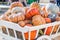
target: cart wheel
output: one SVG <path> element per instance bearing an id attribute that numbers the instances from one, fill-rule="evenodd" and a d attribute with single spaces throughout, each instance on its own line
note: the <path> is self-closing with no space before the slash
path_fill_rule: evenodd
<path id="1" fill-rule="evenodd" d="M 51 40 L 51 38 L 49 36 L 45 35 L 40 37 L 36 40 Z"/>

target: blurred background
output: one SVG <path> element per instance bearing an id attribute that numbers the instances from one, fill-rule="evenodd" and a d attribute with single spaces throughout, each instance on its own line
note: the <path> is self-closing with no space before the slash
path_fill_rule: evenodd
<path id="1" fill-rule="evenodd" d="M 0 0 L 0 14 L 4 13 L 9 7 L 12 2 L 18 2 L 16 1 L 21 2 L 23 2 L 24 5 L 28 5 L 32 3 L 33 2 L 44 3 L 48 4 L 49 3 L 54 3 L 58 5 L 60 8 L 60 0 Z"/>

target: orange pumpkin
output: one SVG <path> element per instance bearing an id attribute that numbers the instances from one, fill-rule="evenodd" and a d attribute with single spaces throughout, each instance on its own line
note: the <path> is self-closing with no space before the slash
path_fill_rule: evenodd
<path id="1" fill-rule="evenodd" d="M 41 8 L 43 9 L 42 10 L 41 13 L 42 17 L 46 18 L 48 16 L 48 12 L 46 8 L 46 6 L 45 6 Z"/>
<path id="2" fill-rule="evenodd" d="M 44 18 L 43 17 L 39 15 L 36 15 L 32 17 L 32 24 L 35 26 L 42 25 L 40 24 L 45 24 L 46 23 Z"/>
<path id="3" fill-rule="evenodd" d="M 35 39 L 37 31 L 35 30 L 33 31 L 31 31 L 30 34 L 30 40 Z M 25 34 L 24 32 L 25 39 L 28 39 L 29 37 L 29 33 L 27 31 Z"/>
<path id="4" fill-rule="evenodd" d="M 5 14 L 4 14 L 0 16 L 0 20 L 7 20 L 8 22 L 8 16 Z"/>
<path id="5" fill-rule="evenodd" d="M 46 23 L 51 23 L 51 19 L 49 18 L 45 18 Z"/>
<path id="6" fill-rule="evenodd" d="M 17 6 L 18 7 L 23 7 L 23 4 L 19 2 L 14 2 L 10 5 L 10 9 L 11 9 Z"/>
<path id="7" fill-rule="evenodd" d="M 50 34 L 52 30 L 52 26 L 48 27 L 46 31 L 46 35 L 50 35 Z"/>
<path id="8" fill-rule="evenodd" d="M 34 8 L 30 9 L 29 9 L 25 15 L 27 19 L 29 19 L 33 17 L 35 15 L 40 15 L 40 11 L 39 13 L 38 9 Z"/>
<path id="9" fill-rule="evenodd" d="M 60 12 L 58 12 L 59 17 L 60 16 Z"/>
<path id="10" fill-rule="evenodd" d="M 25 15 L 19 13 L 18 15 L 17 13 L 17 16 L 18 20 L 17 18 L 18 22 L 20 21 L 23 21 L 25 19 Z"/>
<path id="11" fill-rule="evenodd" d="M 13 22 L 17 22 L 18 21 L 17 16 L 16 14 L 12 15 L 11 15 L 8 17 L 9 21 Z"/>
<path id="12" fill-rule="evenodd" d="M 30 26 L 30 27 L 34 25 L 31 24 L 27 24 L 24 26 Z"/>
<path id="13" fill-rule="evenodd" d="M 25 22 L 24 21 L 21 21 L 17 23 L 22 27 L 24 27 L 25 26 Z"/>
<path id="14" fill-rule="evenodd" d="M 40 4 L 36 2 L 33 2 L 30 6 L 30 8 L 35 8 L 39 10 L 40 12 L 41 9 Z"/>
<path id="15" fill-rule="evenodd" d="M 25 20 L 23 21 L 27 24 L 32 23 L 31 20 Z"/>
<path id="16" fill-rule="evenodd" d="M 60 21 L 60 17 L 58 15 L 56 18 L 56 21 Z"/>
<path id="17" fill-rule="evenodd" d="M 37 31 L 38 30 L 33 30 L 35 31 L 31 31 L 30 34 L 30 40 L 31 40 L 35 39 Z M 29 37 L 29 33 L 27 31 L 25 34 L 24 32 L 25 39 L 28 40 Z M 26 26 L 30 27 L 34 26 L 31 24 L 26 24 Z"/>

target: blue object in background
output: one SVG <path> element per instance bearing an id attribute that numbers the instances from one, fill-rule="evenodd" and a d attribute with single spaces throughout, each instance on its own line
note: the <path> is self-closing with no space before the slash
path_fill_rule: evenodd
<path id="1" fill-rule="evenodd" d="M 56 0 L 57 5 L 60 7 L 60 0 Z"/>

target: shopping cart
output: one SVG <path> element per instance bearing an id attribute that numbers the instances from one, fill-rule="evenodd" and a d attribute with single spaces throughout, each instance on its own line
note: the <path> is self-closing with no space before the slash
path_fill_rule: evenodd
<path id="1" fill-rule="evenodd" d="M 47 40 L 51 40 L 51 38 L 53 38 L 59 35 L 60 35 L 60 28 L 59 24 L 60 26 L 60 21 L 58 21 L 51 23 L 41 25 L 33 27 L 29 27 L 25 26 L 24 28 L 20 27 L 18 24 L 6 21 L 2 20 L 0 20 L 0 36 L 1 36 L 3 40 L 26 40 L 24 34 L 24 33 L 28 32 L 29 34 L 28 40 L 30 40 L 30 32 L 36 30 L 37 30 L 35 38 L 35 40 L 43 40 L 45 37 Z M 45 34 L 47 29 L 50 25 L 51 26 L 53 27 L 51 32 L 50 35 L 47 35 Z M 44 34 L 43 35 L 39 35 L 39 30 L 43 30 L 41 29 L 45 29 L 44 32 Z M 57 31 L 53 33 L 53 31 L 56 25 L 58 25 Z"/>

